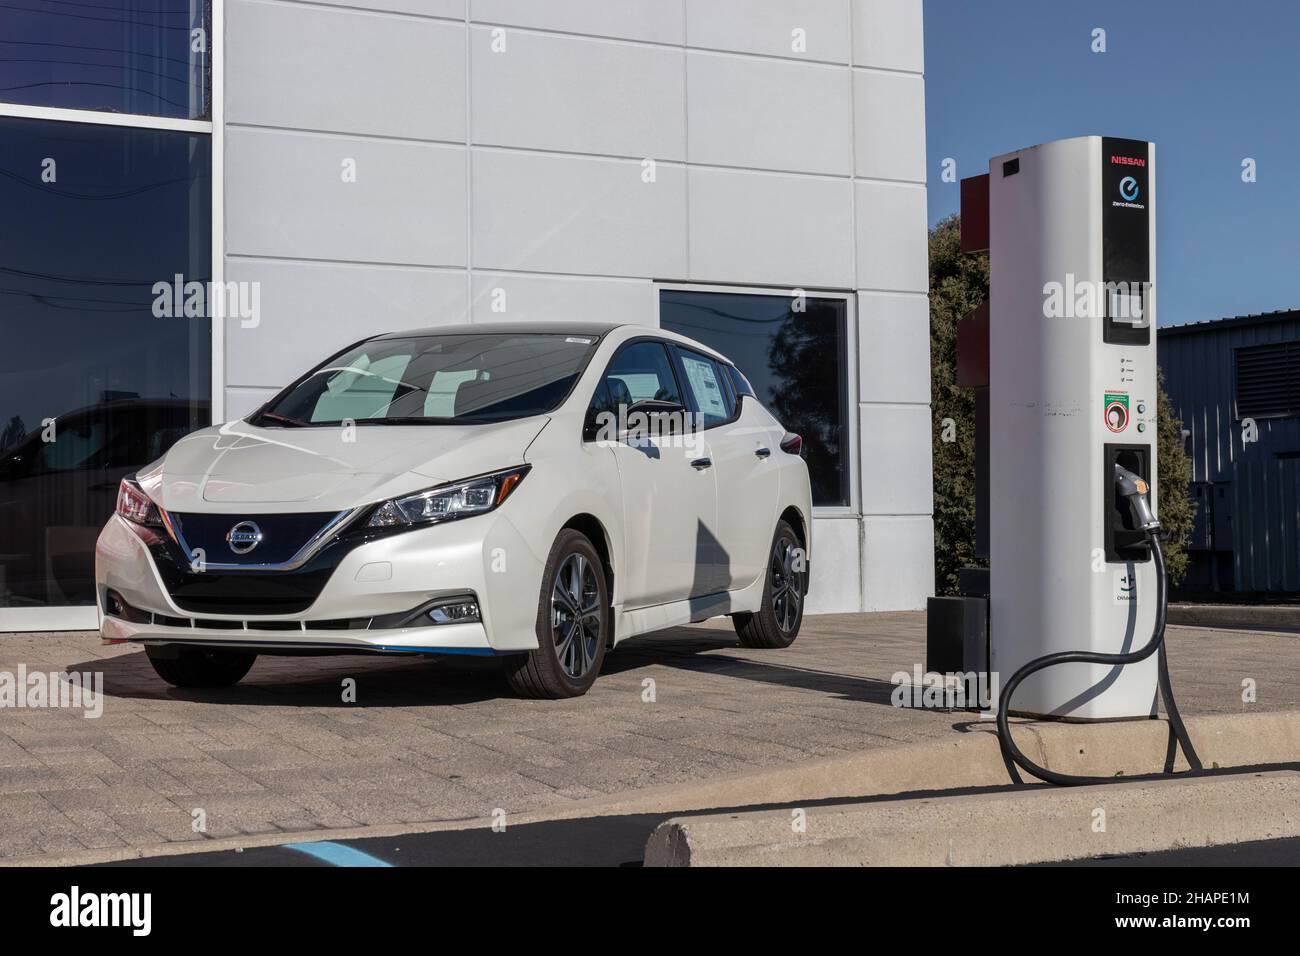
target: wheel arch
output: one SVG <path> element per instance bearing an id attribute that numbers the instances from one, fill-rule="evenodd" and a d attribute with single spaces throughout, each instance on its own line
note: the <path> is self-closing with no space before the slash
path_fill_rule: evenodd
<path id="1" fill-rule="evenodd" d="M 811 552 L 809 523 L 799 508 L 794 505 L 788 505 L 779 516 L 779 520 L 785 521 L 793 528 L 803 544 L 805 565 L 804 591 L 806 596 L 811 579 L 810 570 Z"/>
<path id="2" fill-rule="evenodd" d="M 595 515 L 584 512 L 572 516 L 562 524 L 560 530 L 570 529 L 578 531 L 588 538 L 599 555 L 604 566 L 607 589 L 610 599 L 611 605 L 615 603 L 615 563 L 613 557 L 613 548 L 607 528 Z"/>

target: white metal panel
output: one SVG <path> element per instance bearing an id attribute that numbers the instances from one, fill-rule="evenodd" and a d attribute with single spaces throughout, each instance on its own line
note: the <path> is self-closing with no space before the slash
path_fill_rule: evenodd
<path id="1" fill-rule="evenodd" d="M 931 400 L 930 381 L 930 338 L 928 298 L 920 295 L 860 292 L 858 296 L 858 355 L 861 401 L 865 403 L 913 403 L 928 406 Z"/>
<path id="2" fill-rule="evenodd" d="M 921 76 L 854 70 L 854 100 L 855 174 L 860 177 L 922 183 L 926 180 L 924 83 Z"/>
<path id="3" fill-rule="evenodd" d="M 849 613 L 862 611 L 862 588 L 861 517 L 849 515 L 840 517 L 816 517 L 813 521 L 813 546 L 809 556 L 811 580 L 805 607 L 805 613 Z"/>
<path id="4" fill-rule="evenodd" d="M 470 0 L 470 13 L 474 21 L 594 36 L 615 37 L 680 45 L 684 40 L 683 6 L 680 0 L 544 0 Z"/>
<path id="5" fill-rule="evenodd" d="M 794 286 L 847 288 L 853 285 L 852 214 L 849 180 L 692 167 L 690 171 L 690 276 L 703 280 L 766 283 L 788 283 Z"/>
<path id="6" fill-rule="evenodd" d="M 475 321 L 500 321 L 516 319 L 527 321 L 585 321 L 642 324 L 652 326 L 657 324 L 657 294 L 654 284 L 647 279 L 612 279 L 600 277 L 541 275 L 476 271 L 473 276 L 472 314 Z"/>
<path id="7" fill-rule="evenodd" d="M 379 16 L 367 12 L 256 0 L 232 0 L 228 8 L 228 30 L 239 40 L 227 50 L 227 119 L 229 123 L 392 136 L 401 138 L 463 142 L 465 134 L 465 26 L 426 18 Z"/>
<path id="8" fill-rule="evenodd" d="M 247 327 L 237 318 L 227 321 L 228 384 L 232 386 L 283 386 L 339 349 L 369 335 L 466 320 L 465 283 L 463 272 L 421 268 L 243 258 L 233 257 L 226 262 L 229 281 L 258 283 L 260 304 L 257 326 Z"/>
<path id="9" fill-rule="evenodd" d="M 923 21 L 922 0 L 852 0 L 854 55 L 854 65 L 920 73 L 924 68 Z"/>
<path id="10" fill-rule="evenodd" d="M 926 190 L 921 186 L 876 182 L 856 182 L 857 288 L 870 290 L 928 292 L 928 253 L 926 219 Z"/>
<path id="11" fill-rule="evenodd" d="M 404 264 L 466 265 L 465 216 L 466 165 L 463 147 L 228 127 L 226 158 L 227 253 Z M 344 182 L 345 161 L 355 161 L 356 182 Z"/>
<path id="12" fill-rule="evenodd" d="M 849 0 L 686 0 L 687 45 L 691 47 L 724 50 L 829 62 L 848 63 L 851 51 L 851 32 L 849 28 Z"/>
<path id="13" fill-rule="evenodd" d="M 682 105 L 684 93 L 683 52 L 679 49 L 529 32 L 510 37 L 504 52 L 493 52 L 490 27 L 474 27 L 471 33 L 473 143 L 678 161 L 685 157 Z"/>
<path id="14" fill-rule="evenodd" d="M 926 607 L 926 598 L 934 594 L 933 523 L 930 516 L 863 516 L 863 564 L 864 596 L 863 611 L 920 610 Z"/>
<path id="15" fill-rule="evenodd" d="M 850 72 L 848 68 L 691 51 L 687 60 L 689 159 L 695 163 L 849 176 L 851 169 L 851 129 L 845 118 L 850 112 Z"/>
<path id="16" fill-rule="evenodd" d="M 931 427 L 929 405 L 863 404 L 860 409 L 860 447 L 864 465 L 862 507 L 864 515 L 931 515 L 933 508 L 933 492 L 931 462 Z"/>
<path id="17" fill-rule="evenodd" d="M 474 265 L 481 268 L 554 273 L 631 276 L 682 275 L 685 271 L 685 171 L 679 166 L 657 163 L 653 182 L 645 182 L 643 163 L 632 160 L 611 160 L 475 148 L 473 152 L 473 231 Z"/>

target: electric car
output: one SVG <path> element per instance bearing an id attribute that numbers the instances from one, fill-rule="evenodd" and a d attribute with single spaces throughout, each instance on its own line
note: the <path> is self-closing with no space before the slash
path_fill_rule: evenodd
<path id="1" fill-rule="evenodd" d="M 466 654 L 498 657 L 514 691 L 548 699 L 582 695 L 592 686 L 608 650 L 633 635 L 728 614 L 745 647 L 787 647 L 798 635 L 808 588 L 811 523 L 811 489 L 798 435 L 790 434 L 761 404 L 744 375 L 724 356 L 684 336 L 642 326 L 528 323 L 464 325 L 374 336 L 346 348 L 295 381 L 246 418 L 189 433 L 159 460 L 121 481 L 116 510 L 96 542 L 96 584 L 103 639 L 139 642 L 162 679 L 182 687 L 227 687 L 245 676 L 258 654 Z"/>

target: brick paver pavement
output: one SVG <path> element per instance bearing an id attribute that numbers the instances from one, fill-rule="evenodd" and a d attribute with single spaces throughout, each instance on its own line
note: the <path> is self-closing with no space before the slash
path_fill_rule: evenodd
<path id="1" fill-rule="evenodd" d="M 605 672 L 585 698 L 555 703 L 514 699 L 488 664 L 369 657 L 262 658 L 238 687 L 222 692 L 180 691 L 162 683 L 136 646 L 103 647 L 91 633 L 0 634 L 0 671 L 100 671 L 105 681 L 104 715 L 94 720 L 68 709 L 0 709 L 0 858 L 204 839 L 191 825 L 196 810 L 206 815 L 207 837 L 487 817 L 497 808 L 517 813 L 606 794 L 943 736 L 968 719 L 965 714 L 897 709 L 890 704 L 890 676 L 924 662 L 924 614 L 821 615 L 807 619 L 797 644 L 782 652 L 739 648 L 727 621 L 676 629 L 626 643 L 607 659 Z M 1300 708 L 1300 636 L 1172 628 L 1169 641 L 1175 684 L 1184 713 Z M 1257 682 L 1257 703 L 1242 704 L 1240 688 L 1247 677 Z M 342 681 L 356 680 L 356 703 L 342 701 Z"/>

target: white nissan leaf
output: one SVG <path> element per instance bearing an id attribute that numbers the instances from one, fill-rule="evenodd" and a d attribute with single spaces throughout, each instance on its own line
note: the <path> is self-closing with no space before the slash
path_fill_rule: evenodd
<path id="1" fill-rule="evenodd" d="M 247 418 L 188 434 L 158 461 L 122 481 L 115 513 L 97 541 L 96 578 L 102 637 L 108 642 L 139 642 L 162 679 L 181 687 L 221 687 L 240 681 L 259 654 L 467 654 L 499 657 L 515 692 L 542 698 L 576 697 L 591 687 L 609 648 L 634 635 L 723 615 L 731 616 L 742 645 L 765 648 L 788 647 L 799 631 L 807 589 L 811 523 L 810 485 L 799 436 L 786 433 L 727 358 L 679 334 L 644 327 L 518 323 L 468 325 L 376 336 L 350 346 L 297 380 Z"/>

